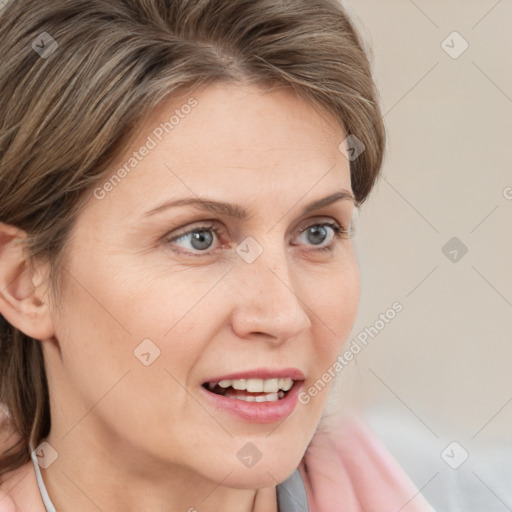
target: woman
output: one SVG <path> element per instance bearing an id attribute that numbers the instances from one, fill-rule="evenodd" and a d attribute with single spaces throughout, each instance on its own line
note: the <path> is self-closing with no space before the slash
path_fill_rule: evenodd
<path id="1" fill-rule="evenodd" d="M 0 82 L 0 249 L 1 375 L 0 400 L 4 405 L 1 510 L 132 511 L 145 510 L 213 512 L 430 510 L 403 473 L 360 423 L 326 414 L 325 407 L 336 369 L 335 361 L 354 324 L 359 297 L 359 276 L 351 241 L 351 218 L 370 193 L 381 166 L 386 138 L 368 60 L 359 37 L 340 5 L 333 0 L 113 0 L 45 0 L 8 2 L 0 18 Z"/>

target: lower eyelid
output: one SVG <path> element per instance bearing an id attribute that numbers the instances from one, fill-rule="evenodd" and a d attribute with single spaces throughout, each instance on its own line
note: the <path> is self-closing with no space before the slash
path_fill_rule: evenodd
<path id="1" fill-rule="evenodd" d="M 214 252 L 225 247 L 230 247 L 230 244 L 223 243 L 221 239 L 222 227 L 214 225 L 204 225 L 195 227 L 183 233 L 165 239 L 166 243 L 170 244 L 174 243 L 195 232 L 200 231 L 210 231 L 214 233 L 218 246 L 213 249 L 208 249 L 204 251 L 183 249 L 183 248 L 176 250 L 176 252 L 186 255 L 199 256 L 205 256 L 210 255 Z M 352 232 L 353 231 L 345 229 L 344 225 L 331 221 L 327 222 L 321 222 L 313 223 L 299 230 L 299 235 L 303 233 L 312 227 L 317 226 L 325 226 L 330 227 L 333 231 L 334 235 L 333 239 L 329 245 L 323 247 L 319 247 L 315 249 L 315 245 L 310 245 L 312 250 L 323 251 L 330 251 L 337 240 L 351 238 Z M 300 244 L 292 244 L 295 245 L 302 245 Z"/>

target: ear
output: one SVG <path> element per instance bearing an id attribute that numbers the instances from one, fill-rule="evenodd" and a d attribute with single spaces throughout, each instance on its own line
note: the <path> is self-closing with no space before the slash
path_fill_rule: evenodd
<path id="1" fill-rule="evenodd" d="M 18 228 L 6 224 L 0 223 L 0 312 L 8 322 L 28 336 L 41 341 L 55 337 L 53 322 L 51 318 L 46 286 L 47 267 L 33 268 L 29 261 L 26 249 L 26 233 Z"/>

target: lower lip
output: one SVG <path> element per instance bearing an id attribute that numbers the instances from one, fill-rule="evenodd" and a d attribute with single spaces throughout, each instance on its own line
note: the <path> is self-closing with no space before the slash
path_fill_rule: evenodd
<path id="1" fill-rule="evenodd" d="M 212 404 L 218 409 L 225 410 L 245 420 L 255 423 L 272 423 L 281 421 L 291 414 L 297 405 L 298 400 L 298 396 L 303 385 L 303 381 L 295 381 L 292 387 L 281 400 L 266 402 L 249 402 L 242 400 L 230 398 L 210 392 L 201 385 L 201 391 Z"/>

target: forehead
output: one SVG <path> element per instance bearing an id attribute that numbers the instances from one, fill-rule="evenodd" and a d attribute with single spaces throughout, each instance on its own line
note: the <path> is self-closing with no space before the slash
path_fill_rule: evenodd
<path id="1" fill-rule="evenodd" d="M 345 136 L 343 130 L 333 115 L 299 97 L 290 89 L 265 88 L 221 82 L 217 82 L 161 103 L 147 116 L 138 128 L 138 136 L 129 150 L 120 155 L 105 177 L 105 182 L 112 182 L 104 202 L 113 206 L 122 201 L 124 209 L 134 215 L 148 208 L 148 204 L 174 198 L 206 195 L 233 202 L 246 202 L 259 199 L 273 200 L 273 196 L 296 198 L 315 188 L 319 194 L 338 188 L 351 189 L 349 162 L 338 149 Z"/>

